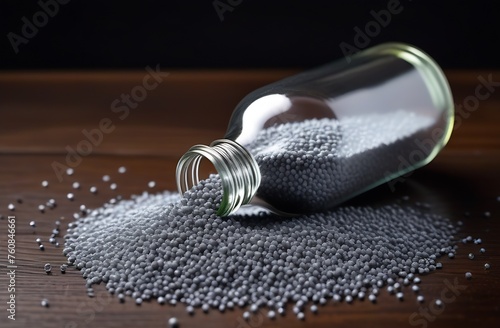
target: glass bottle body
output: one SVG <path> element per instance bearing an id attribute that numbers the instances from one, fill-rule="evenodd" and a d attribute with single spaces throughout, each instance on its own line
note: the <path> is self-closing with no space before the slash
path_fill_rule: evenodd
<path id="1" fill-rule="evenodd" d="M 416 48 L 403 44 L 382 44 L 352 56 L 291 77 L 263 87 L 247 95 L 235 108 L 225 136 L 200 153 L 188 151 L 179 163 L 177 175 L 180 191 L 187 189 L 187 166 L 196 169 L 196 157 L 205 157 L 211 160 L 221 177 L 227 199 L 222 204 L 220 214 L 227 215 L 246 203 L 261 205 L 279 213 L 302 213 L 329 208 L 372 188 L 426 164 L 432 160 L 449 139 L 453 123 L 453 103 L 450 90 L 443 73 L 431 58 Z"/>

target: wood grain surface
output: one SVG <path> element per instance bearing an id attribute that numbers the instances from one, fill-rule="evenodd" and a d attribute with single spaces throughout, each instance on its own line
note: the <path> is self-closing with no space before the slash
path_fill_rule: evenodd
<path id="1" fill-rule="evenodd" d="M 230 114 L 239 100 L 253 89 L 294 73 L 295 71 L 167 71 L 146 94 L 138 94 L 147 72 L 0 72 L 0 213 L 3 217 L 0 222 L 0 327 L 168 327 L 167 320 L 174 315 L 179 319 L 180 327 L 388 327 L 496 327 L 500 317 L 500 201 L 496 199 L 500 194 L 500 87 L 494 83 L 477 91 L 483 80 L 500 81 L 500 72 L 476 71 L 447 71 L 457 107 L 457 124 L 449 144 L 431 164 L 413 173 L 402 182 L 394 183 L 395 191 L 384 185 L 355 199 L 352 203 L 375 205 L 403 201 L 402 196 L 409 195 L 408 203 L 426 202 L 431 205 L 430 211 L 465 222 L 457 240 L 469 235 L 482 238 L 483 245 L 459 244 L 456 259 L 442 259 L 443 269 L 422 277 L 421 290 L 427 301 L 419 305 L 409 290 L 403 302 L 383 290 L 376 305 L 366 301 L 321 305 L 317 315 L 307 312 L 305 321 L 297 320 L 288 306 L 288 316 L 268 320 L 262 311 L 246 322 L 241 319 L 243 309 L 187 315 L 183 305 L 162 306 L 153 301 L 137 306 L 129 299 L 123 305 L 101 285 L 96 287 L 94 299 L 87 296 L 84 280 L 76 269 L 70 267 L 65 275 L 59 272 L 59 265 L 66 262 L 60 245 L 59 249 L 47 242 L 56 220 L 62 220 L 62 234 L 81 204 L 95 208 L 118 194 L 126 198 L 143 191 L 175 190 L 174 172 L 177 159 L 194 143 L 206 143 L 223 136 Z M 8 216 L 15 216 L 15 281 L 16 321 L 8 319 L 8 291 L 7 244 Z M 88 155 L 75 158 L 71 151 L 85 146 L 85 132 L 100 128 L 100 124 L 107 124 L 107 131 L 92 146 Z M 131 93 L 141 96 L 125 110 L 117 108 L 116 101 Z M 53 165 L 75 165 L 74 176 L 62 175 L 60 181 Z M 41 213 L 37 207 L 53 197 L 58 206 Z M 100 177 L 108 173 L 119 188 L 113 191 Z M 447 299 L 442 308 L 434 308 L 431 301 L 436 298 Z M 46 275 L 42 267 L 48 262 L 54 266 L 53 274 Z M 46 250 L 40 251 L 35 240 L 41 237 Z M 39 304 L 44 297 L 50 301 L 47 309 Z M 67 192 L 75 192 L 75 201 L 66 199 Z M 117 169 L 122 165 L 127 168 L 126 174 L 118 174 Z M 465 271 L 472 271 L 473 279 L 465 280 Z M 148 189 L 147 182 L 156 180 L 156 187 Z M 81 188 L 73 191 L 72 184 L 80 181 Z M 100 190 L 94 195 L 89 192 L 90 185 Z M 467 258 L 469 251 L 476 254 L 474 261 Z M 7 210 L 9 202 L 16 206 L 14 211 Z M 49 182 L 47 189 L 41 186 L 42 179 Z M 29 227 L 30 220 L 36 220 L 36 228 Z M 486 262 L 491 264 L 491 270 L 483 270 Z M 478 252 L 480 246 L 487 250 L 483 255 Z M 460 287 L 451 291 L 450 284 Z"/>

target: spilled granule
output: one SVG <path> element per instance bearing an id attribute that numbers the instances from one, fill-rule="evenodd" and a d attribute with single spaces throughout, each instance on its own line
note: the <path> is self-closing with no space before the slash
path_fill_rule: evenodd
<path id="1" fill-rule="evenodd" d="M 454 251 L 453 238 L 458 229 L 447 219 L 416 208 L 394 205 L 389 205 L 376 208 L 365 206 L 346 206 L 327 211 L 290 218 L 285 218 L 263 212 L 252 215 L 220 217 L 216 214 L 222 195 L 219 176 L 213 175 L 190 190 L 181 198 L 177 193 L 143 194 L 89 211 L 88 215 L 69 225 L 64 252 L 69 262 L 80 269 L 89 287 L 102 282 L 110 292 L 123 299 L 130 295 L 139 305 L 144 300 L 156 299 L 160 303 L 182 303 L 193 308 L 225 310 L 236 306 L 253 308 L 267 307 L 273 313 L 285 313 L 290 302 L 299 319 L 303 317 L 303 309 L 309 303 L 324 303 L 329 299 L 349 302 L 366 297 L 375 302 L 381 287 L 401 293 L 401 284 L 417 284 L 418 276 L 435 270 L 438 257 Z"/>

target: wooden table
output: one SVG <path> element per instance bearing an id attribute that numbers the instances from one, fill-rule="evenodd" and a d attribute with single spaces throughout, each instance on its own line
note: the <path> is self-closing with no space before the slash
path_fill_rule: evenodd
<path id="1" fill-rule="evenodd" d="M 115 195 L 129 196 L 144 191 L 175 190 L 174 171 L 177 160 L 188 147 L 196 143 L 207 143 L 223 135 L 229 116 L 237 102 L 250 90 L 289 75 L 295 71 L 169 71 L 145 82 L 149 90 L 141 88 L 148 71 L 130 72 L 0 72 L 0 214 L 4 216 L 0 221 L 0 301 L 0 327 L 166 327 L 168 318 L 176 315 L 182 327 L 264 327 L 281 326 L 356 327 L 360 326 L 383 327 L 445 327 L 468 326 L 492 327 L 499 322 L 500 272 L 500 173 L 500 88 L 492 85 L 486 96 L 475 94 L 481 78 L 500 82 L 500 72 L 446 71 L 453 90 L 456 104 L 473 110 L 477 99 L 477 110 L 458 112 L 459 122 L 448 145 L 432 163 L 414 173 L 403 183 L 397 183 L 395 193 L 384 185 L 353 201 L 371 204 L 399 201 L 403 195 L 410 195 L 410 202 L 423 201 L 430 203 L 433 211 L 465 223 L 457 239 L 469 235 L 482 238 L 486 253 L 471 261 L 466 256 L 472 251 L 478 254 L 478 245 L 460 245 L 455 260 L 443 259 L 444 268 L 422 278 L 421 291 L 428 301 L 420 306 L 411 296 L 402 302 L 382 291 L 377 304 L 362 302 L 331 304 L 319 308 L 319 315 L 309 314 L 303 322 L 290 315 L 270 321 L 261 313 L 248 322 L 241 321 L 242 309 L 187 316 L 184 306 L 160 306 L 155 301 L 136 306 L 131 300 L 121 304 L 98 285 L 94 299 L 87 297 L 84 281 L 79 272 L 70 267 L 65 275 L 59 272 L 59 265 L 66 262 L 61 249 L 49 243 L 48 238 L 57 220 L 62 220 L 63 231 L 81 204 L 96 208 Z M 16 321 L 7 319 L 7 292 L 9 277 L 6 273 L 8 216 L 15 216 L 15 299 Z M 74 175 L 56 174 L 53 167 L 76 166 Z M 58 206 L 41 213 L 37 207 L 53 197 Z M 114 192 L 100 177 L 107 173 L 119 187 Z M 442 309 L 434 308 L 429 301 L 439 297 L 447 299 Z M 125 108 L 118 102 L 130 92 L 135 96 Z M 48 261 L 54 266 L 53 275 L 46 275 L 43 267 Z M 466 287 L 450 294 L 449 283 Z M 39 251 L 36 237 L 42 238 L 46 250 Z M 50 300 L 49 309 L 39 305 L 43 298 Z M 91 185 L 98 186 L 98 195 L 88 192 Z M 471 271 L 474 279 L 467 281 L 464 276 L 465 271 Z M 67 192 L 75 193 L 75 201 L 66 200 Z M 117 174 L 120 166 L 128 168 L 126 174 Z M 148 189 L 147 182 L 156 180 L 156 187 Z M 71 184 L 76 181 L 82 186 L 74 191 Z M 485 262 L 492 264 L 489 271 L 482 269 Z M 8 203 L 15 204 L 15 211 L 8 211 Z M 30 220 L 36 220 L 36 228 L 29 227 Z M 88 154 L 77 158 L 75 150 Z M 50 182 L 47 188 L 40 186 L 43 180 Z M 90 139 L 82 132 L 84 128 L 94 139 Z M 101 137 L 94 129 L 101 129 Z"/>

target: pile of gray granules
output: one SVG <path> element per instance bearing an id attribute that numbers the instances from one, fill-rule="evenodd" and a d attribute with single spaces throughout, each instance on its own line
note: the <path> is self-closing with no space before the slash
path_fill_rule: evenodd
<path id="1" fill-rule="evenodd" d="M 400 298 L 404 297 L 402 285 L 413 285 L 412 294 L 418 293 L 418 275 L 432 271 L 441 266 L 437 260 L 441 255 L 455 252 L 453 238 L 458 229 L 449 220 L 422 209 L 392 205 L 377 208 L 365 207 L 341 207 L 328 211 L 290 218 L 283 218 L 267 213 L 251 216 L 218 217 L 216 213 L 221 199 L 221 188 L 218 176 L 214 175 L 190 190 L 182 197 L 170 192 L 153 195 L 147 193 L 93 210 L 69 226 L 64 252 L 69 262 L 82 271 L 88 287 L 103 282 L 109 291 L 123 301 L 129 295 L 139 304 L 146 300 L 156 299 L 160 303 L 184 303 L 190 313 L 197 308 L 207 311 L 212 308 L 222 311 L 238 306 L 254 312 L 267 307 L 270 319 L 278 313 L 293 312 L 303 320 L 305 307 L 315 303 L 324 304 L 329 300 L 351 302 L 356 299 L 375 301 L 381 287 Z M 314 311 L 318 308 L 313 304 L 310 311 Z"/>
<path id="2" fill-rule="evenodd" d="M 433 149 L 418 149 L 415 140 L 427 140 L 429 135 L 424 132 L 431 128 L 432 118 L 420 116 L 400 110 L 396 112 L 347 117 L 342 119 L 313 119 L 300 122 L 285 123 L 261 130 L 255 140 L 246 146 L 259 165 L 262 179 L 258 193 L 259 197 L 281 210 L 290 213 L 303 213 L 331 207 L 354 195 L 394 173 L 401 170 L 402 163 L 401 158 L 414 160 L 411 154 L 417 148 L 421 160 L 428 156 Z"/>

